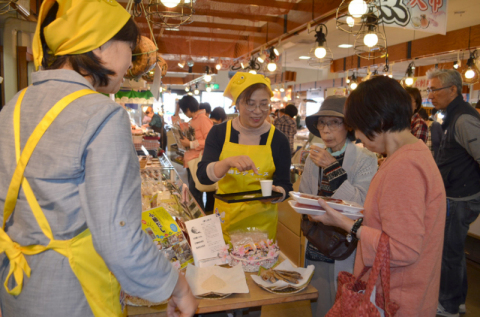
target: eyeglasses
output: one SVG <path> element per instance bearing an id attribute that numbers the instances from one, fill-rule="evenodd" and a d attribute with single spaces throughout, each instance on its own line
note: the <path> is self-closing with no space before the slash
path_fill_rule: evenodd
<path id="1" fill-rule="evenodd" d="M 426 91 L 428 94 L 441 90 L 452 87 L 453 86 L 445 86 L 447 87 L 435 88 L 437 89 L 427 88 Z"/>
<path id="2" fill-rule="evenodd" d="M 342 121 L 335 121 L 337 120 L 325 122 L 319 120 L 317 124 L 317 129 L 319 130 L 323 130 L 326 125 L 331 131 L 336 130 L 344 124 L 344 122 Z"/>
<path id="3" fill-rule="evenodd" d="M 261 102 L 258 106 L 253 100 L 249 100 L 246 104 L 246 109 L 251 112 L 256 111 L 254 110 L 258 107 L 262 112 L 266 112 L 270 110 L 270 104 L 267 102 Z"/>

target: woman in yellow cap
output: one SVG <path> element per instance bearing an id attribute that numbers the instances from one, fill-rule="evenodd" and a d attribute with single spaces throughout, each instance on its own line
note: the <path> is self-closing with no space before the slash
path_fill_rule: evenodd
<path id="1" fill-rule="evenodd" d="M 132 52 L 139 35 L 137 27 L 126 10 L 113 0 L 45 0 L 41 7 L 33 47 L 36 67 L 43 70 L 32 74 L 32 85 L 15 96 L 0 113 L 0 125 L 3 131 L 0 135 L 0 208 L 3 222 L 0 231 L 0 277 L 5 286 L 0 288 L 1 309 L 4 316 L 126 316 L 121 288 L 128 293 L 156 303 L 170 298 L 167 314 L 186 316 L 192 316 L 197 305 L 184 277 L 180 276 L 141 229 L 141 202 L 139 164 L 132 145 L 128 116 L 124 109 L 99 92 L 114 93 L 119 89 L 124 74 L 131 65 Z"/>
<path id="2" fill-rule="evenodd" d="M 223 95 L 230 98 L 239 111 L 239 116 L 233 120 L 214 126 L 209 133 L 206 140 L 203 158 L 199 165 L 197 176 L 202 184 L 211 184 L 218 181 L 218 194 L 252 191 L 260 189 L 260 180 L 273 179 L 273 190 L 283 193 L 283 197 L 276 201 L 268 202 L 256 201 L 228 204 L 219 200 L 215 201 L 214 212 L 220 217 L 225 240 L 229 242 L 229 232 L 254 228 L 268 233 L 269 239 L 274 239 L 276 235 L 277 221 L 277 207 L 275 203 L 282 201 L 292 188 L 290 180 L 290 149 L 288 140 L 286 136 L 265 120 L 270 111 L 270 99 L 273 95 L 270 85 L 270 80 L 264 76 L 247 73 L 236 73 L 230 81 Z"/>

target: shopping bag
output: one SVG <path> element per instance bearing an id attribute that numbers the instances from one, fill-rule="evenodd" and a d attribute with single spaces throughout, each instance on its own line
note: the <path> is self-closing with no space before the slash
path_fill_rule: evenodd
<path id="1" fill-rule="evenodd" d="M 190 172 L 195 183 L 195 186 L 199 191 L 204 192 L 209 192 L 216 191 L 218 188 L 217 182 L 211 185 L 205 185 L 201 183 L 198 179 L 197 174 L 198 164 L 201 160 L 202 159 L 202 155 L 200 155 L 200 156 L 187 162 L 188 167 L 190 170 Z"/>
<path id="2" fill-rule="evenodd" d="M 360 280 L 370 268 L 366 266 L 357 278 L 353 275 L 344 271 L 340 272 L 338 278 L 338 288 L 334 305 L 326 315 L 326 317 L 380 317 L 381 315 L 376 306 L 384 310 L 384 316 L 389 317 L 393 317 L 399 309 L 398 304 L 390 300 L 390 248 L 388 235 L 382 232 L 373 266 L 367 282 Z M 371 295 L 375 287 L 379 274 L 381 278 L 383 294 L 377 288 L 375 296 L 375 304 L 370 301 Z"/>

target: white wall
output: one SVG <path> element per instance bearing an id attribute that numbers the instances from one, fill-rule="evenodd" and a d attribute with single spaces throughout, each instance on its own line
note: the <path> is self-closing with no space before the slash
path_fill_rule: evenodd
<path id="1" fill-rule="evenodd" d="M 36 25 L 35 23 L 14 18 L 8 18 L 4 23 L 2 32 L 3 34 L 4 64 L 4 78 L 5 100 L 7 103 L 17 92 L 17 69 L 16 46 L 25 46 L 31 50 L 31 41 L 32 35 L 35 31 Z M 29 65 L 28 69 L 29 73 L 29 83 L 30 85 L 31 78 L 30 74 L 33 69 L 33 65 Z"/>

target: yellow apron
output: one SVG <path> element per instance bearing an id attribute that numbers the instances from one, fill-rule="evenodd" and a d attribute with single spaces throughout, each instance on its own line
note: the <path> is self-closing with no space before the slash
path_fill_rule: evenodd
<path id="1" fill-rule="evenodd" d="M 230 140 L 232 121 L 228 121 L 224 145 L 219 159 L 223 160 L 229 157 L 241 155 L 246 155 L 251 158 L 258 170 L 260 175 L 253 174 L 253 171 L 240 172 L 235 168 L 231 168 L 226 174 L 218 183 L 218 194 L 252 191 L 261 189 L 260 180 L 272 179 L 275 171 L 275 167 L 272 155 L 271 144 L 275 128 L 272 124 L 266 145 L 244 145 L 231 143 Z M 276 204 L 254 201 L 229 204 L 216 199 L 215 204 L 214 211 L 221 220 L 223 233 L 226 243 L 230 242 L 229 233 L 239 230 L 250 230 L 255 228 L 268 233 L 269 239 L 275 239 L 278 219 L 277 208 Z"/>
<path id="2" fill-rule="evenodd" d="M 87 89 L 81 90 L 68 95 L 55 104 L 48 112 L 37 126 L 28 140 L 23 151 L 20 151 L 20 112 L 21 104 L 26 88 L 18 98 L 14 111 L 15 150 L 17 165 L 7 192 L 3 214 L 3 224 L 0 230 L 0 253 L 5 252 L 10 262 L 10 268 L 4 286 L 9 294 L 16 296 L 21 293 L 23 285 L 23 273 L 30 277 L 31 271 L 24 255 L 34 255 L 51 249 L 68 258 L 71 268 L 81 285 L 92 312 L 96 316 L 126 316 L 126 309 L 124 312 L 120 300 L 120 285 L 103 260 L 95 250 L 93 244 L 90 229 L 86 230 L 70 240 L 54 240 L 53 234 L 48 222 L 40 207 L 28 181 L 24 176 L 24 171 L 37 144 L 45 132 L 61 111 L 73 101 L 85 95 L 92 94 L 97 92 Z M 42 231 L 51 240 L 47 246 L 39 245 L 22 246 L 12 241 L 5 231 L 5 223 L 14 211 L 20 187 L 22 187 L 32 212 Z M 8 289 L 8 282 L 13 274 L 16 285 L 13 289 Z"/>

